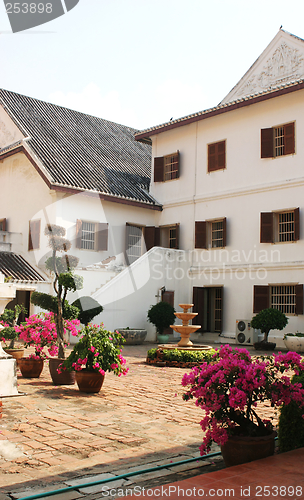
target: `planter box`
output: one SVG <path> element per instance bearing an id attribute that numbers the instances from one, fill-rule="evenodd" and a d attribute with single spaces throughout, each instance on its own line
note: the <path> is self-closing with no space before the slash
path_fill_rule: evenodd
<path id="1" fill-rule="evenodd" d="M 287 336 L 284 340 L 285 345 L 288 350 L 300 353 L 300 352 L 304 352 L 304 337 L 291 336 Z"/>
<path id="2" fill-rule="evenodd" d="M 121 328 L 116 330 L 126 339 L 126 343 L 125 344 L 131 345 L 135 345 L 142 344 L 144 341 L 147 335 L 147 331 L 143 329 L 123 329 Z"/>

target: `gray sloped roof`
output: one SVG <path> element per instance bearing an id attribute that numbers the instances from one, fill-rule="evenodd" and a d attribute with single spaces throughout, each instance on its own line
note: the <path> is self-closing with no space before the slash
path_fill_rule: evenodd
<path id="1" fill-rule="evenodd" d="M 149 205 L 157 204 L 148 192 L 149 188 L 151 168 L 151 146 L 139 143 L 134 139 L 135 129 L 26 96 L 2 89 L 0 89 L 0 101 L 7 112 L 22 132 L 30 138 L 25 142 L 42 163 L 45 168 L 52 185 L 93 191 L 103 194 L 135 201 L 143 202 Z"/>
<path id="2" fill-rule="evenodd" d="M 10 278 L 10 281 L 15 282 L 44 282 L 45 280 L 42 275 L 31 266 L 23 257 L 12 252 L 0 252 L 0 272 L 2 272 L 6 278 Z"/>

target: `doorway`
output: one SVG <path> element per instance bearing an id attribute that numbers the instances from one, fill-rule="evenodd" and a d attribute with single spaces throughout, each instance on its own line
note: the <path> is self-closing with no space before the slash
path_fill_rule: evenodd
<path id="1" fill-rule="evenodd" d="M 193 324 L 201 325 L 199 332 L 222 333 L 223 304 L 223 287 L 193 287 L 193 312 L 197 312 L 199 314 L 192 321 Z"/>

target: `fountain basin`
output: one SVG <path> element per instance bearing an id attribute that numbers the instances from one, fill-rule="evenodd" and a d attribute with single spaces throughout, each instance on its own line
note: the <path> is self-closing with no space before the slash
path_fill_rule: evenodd
<path id="1" fill-rule="evenodd" d="M 182 320 L 183 321 L 187 321 L 187 322 L 191 320 L 199 314 L 197 313 L 192 313 L 188 312 L 186 313 L 176 312 L 174 313 L 177 318 Z"/>

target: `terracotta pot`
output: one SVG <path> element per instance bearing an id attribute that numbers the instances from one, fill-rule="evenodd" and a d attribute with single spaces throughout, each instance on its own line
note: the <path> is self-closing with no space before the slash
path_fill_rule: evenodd
<path id="1" fill-rule="evenodd" d="M 76 371 L 76 382 L 80 391 L 88 393 L 98 393 L 103 385 L 104 380 L 104 376 L 98 372 L 93 372 L 82 370 L 80 371 Z"/>
<path id="2" fill-rule="evenodd" d="M 42 359 L 35 359 L 23 357 L 19 359 L 19 366 L 21 373 L 24 378 L 39 378 L 40 375 L 43 369 L 44 364 L 44 360 Z"/>
<path id="3" fill-rule="evenodd" d="M 225 444 L 221 446 L 221 451 L 226 467 L 237 465 L 265 458 L 274 454 L 276 432 L 274 432 L 269 435 L 261 437 L 253 437 L 231 436 Z"/>
<path id="4" fill-rule="evenodd" d="M 58 358 L 50 358 L 49 361 L 49 371 L 54 385 L 58 386 L 59 385 L 71 385 L 75 384 L 75 371 L 70 372 L 66 370 L 62 371 L 63 372 L 59 374 L 57 371 L 58 366 L 64 361 L 64 359 Z"/>
<path id="5" fill-rule="evenodd" d="M 3 348 L 3 349 L 6 353 L 10 355 L 15 359 L 16 359 L 17 365 L 18 367 L 19 365 L 19 359 L 23 357 L 24 353 L 24 348 L 12 348 L 14 349 L 7 348 Z"/>

